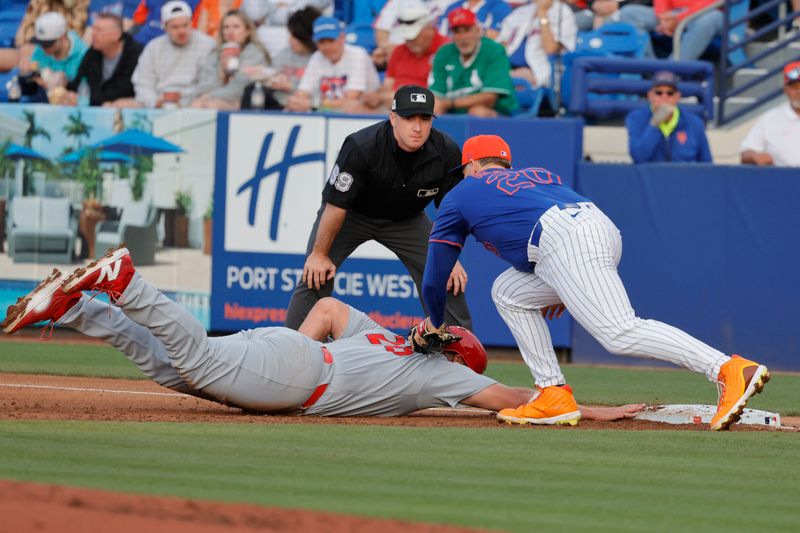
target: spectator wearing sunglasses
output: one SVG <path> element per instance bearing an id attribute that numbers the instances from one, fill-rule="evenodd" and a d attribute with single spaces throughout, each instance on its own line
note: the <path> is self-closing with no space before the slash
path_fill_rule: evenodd
<path id="1" fill-rule="evenodd" d="M 761 166 L 800 167 L 800 153 L 798 149 L 800 137 L 800 60 L 787 64 L 784 68 L 784 79 L 783 88 L 787 101 L 761 115 L 743 141 L 740 149 L 741 163 L 746 164 L 753 164 Z"/>
<path id="2" fill-rule="evenodd" d="M 629 153 L 635 163 L 664 162 L 713 162 L 703 120 L 693 113 L 681 109 L 678 103 L 681 97 L 681 93 L 678 87 L 679 77 L 668 71 L 660 71 L 653 76 L 651 87 L 646 95 L 650 105 L 636 109 L 629 113 L 625 121 L 629 139 Z"/>

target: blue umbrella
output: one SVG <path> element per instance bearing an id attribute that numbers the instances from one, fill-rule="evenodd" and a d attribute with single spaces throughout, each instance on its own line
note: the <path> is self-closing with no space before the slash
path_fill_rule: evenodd
<path id="1" fill-rule="evenodd" d="M 47 157 L 29 148 L 12 143 L 11 142 L 5 152 L 5 157 L 17 162 L 15 176 L 15 194 L 21 197 L 23 185 L 23 160 L 31 160 L 50 161 Z M 9 189 L 7 176 L 5 182 L 6 198 L 8 198 Z"/>
<path id="2" fill-rule="evenodd" d="M 129 129 L 92 145 L 92 148 L 98 148 L 105 151 L 121 153 L 131 155 L 150 155 L 160 153 L 180 153 L 185 151 L 182 148 L 159 137 L 154 136 L 144 131 L 135 129 Z"/>
<path id="3" fill-rule="evenodd" d="M 132 164 L 133 160 L 129 155 L 122 153 L 107 151 L 101 151 L 95 155 L 99 162 L 120 163 Z M 87 149 L 82 149 L 68 154 L 62 157 L 60 161 L 63 163 L 77 163 L 87 154 Z"/>
<path id="4" fill-rule="evenodd" d="M 5 153 L 5 156 L 12 160 L 17 161 L 23 159 L 27 159 L 47 161 L 47 157 L 29 148 L 12 143 L 11 143 Z"/>

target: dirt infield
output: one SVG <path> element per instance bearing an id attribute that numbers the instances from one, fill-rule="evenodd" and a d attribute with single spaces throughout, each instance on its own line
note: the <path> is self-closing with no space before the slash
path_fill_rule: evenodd
<path id="1" fill-rule="evenodd" d="M 455 533 L 480 531 L 474 529 L 357 517 L 332 513 L 265 507 L 246 504 L 229 504 L 169 497 L 155 497 L 31 483 L 0 481 L 0 514 L 3 524 L 2 531 L 21 533 L 27 532 L 90 533 L 100 532 L 131 533 L 149 532 L 194 533 L 303 532 L 338 533 L 342 532 L 423 533 Z"/>
<path id="2" fill-rule="evenodd" d="M 0 419 L 134 421 L 187 422 L 283 424 L 287 423 L 439 427 L 504 428 L 511 430 L 560 430 L 567 431 L 599 429 L 638 430 L 688 430 L 705 431 L 708 427 L 699 424 L 673 425 L 647 421 L 629 420 L 606 422 L 582 420 L 577 427 L 545 426 L 523 428 L 498 424 L 494 416 L 479 410 L 458 410 L 442 409 L 422 411 L 409 416 L 390 418 L 365 417 L 349 418 L 330 418 L 255 414 L 174 392 L 148 381 L 40 375 L 0 374 Z M 733 431 L 772 431 L 771 427 L 735 426 Z M 784 424 L 793 424 L 787 419 Z"/>

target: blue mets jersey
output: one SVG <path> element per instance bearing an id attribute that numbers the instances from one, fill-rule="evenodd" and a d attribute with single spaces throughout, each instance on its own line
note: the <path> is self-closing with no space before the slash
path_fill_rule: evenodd
<path id="1" fill-rule="evenodd" d="M 434 325 L 439 326 L 443 315 L 446 281 L 468 234 L 472 234 L 483 246 L 519 270 L 529 272 L 535 267 L 528 259 L 528 245 L 534 228 L 542 215 L 552 206 L 589 201 L 563 184 L 560 176 L 542 168 L 508 169 L 493 168 L 465 178 L 446 195 L 439 208 L 429 242 L 428 258 L 423 279 L 423 297 Z"/>
<path id="2" fill-rule="evenodd" d="M 589 201 L 562 184 L 559 176 L 543 168 L 527 168 L 523 169 L 490 169 L 465 179 L 446 195 L 438 211 L 430 241 L 454 245 L 461 248 L 470 232 L 485 247 L 518 269 L 524 271 L 532 271 L 533 267 L 528 260 L 527 246 L 535 225 L 544 212 L 554 205 Z"/>

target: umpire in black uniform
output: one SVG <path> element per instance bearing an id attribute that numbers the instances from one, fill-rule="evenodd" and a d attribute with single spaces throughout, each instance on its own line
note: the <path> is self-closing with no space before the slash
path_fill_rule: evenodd
<path id="1" fill-rule="evenodd" d="M 462 177 L 448 171 L 461 165 L 461 152 L 456 143 L 444 133 L 432 128 L 434 96 L 428 89 L 418 86 L 403 86 L 395 93 L 389 119 L 349 135 L 343 143 L 336 162 L 323 191 L 323 202 L 309 238 L 302 280 L 296 287 L 289 304 L 286 326 L 296 330 L 318 300 L 332 293 L 334 276 L 339 265 L 362 243 L 374 240 L 384 245 L 402 261 L 417 286 L 423 308 L 421 285 L 432 223 L 424 210 L 432 199 L 437 207 L 445 195 Z M 457 262 L 448 282 L 449 295 L 445 315 L 446 323 L 473 329 L 464 293 L 468 275 Z"/>

